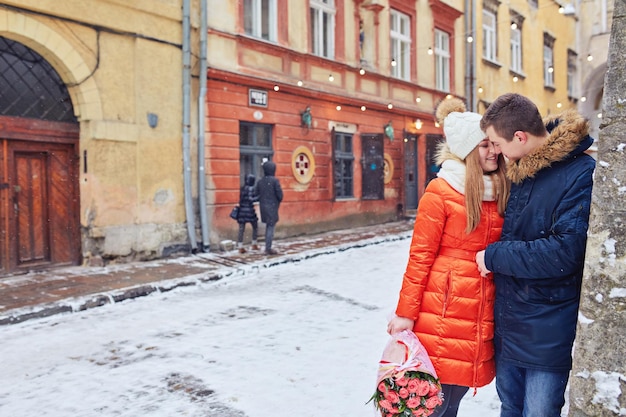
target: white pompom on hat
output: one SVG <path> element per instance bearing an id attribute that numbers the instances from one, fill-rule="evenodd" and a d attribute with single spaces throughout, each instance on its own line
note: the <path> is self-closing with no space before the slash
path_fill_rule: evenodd
<path id="1" fill-rule="evenodd" d="M 459 98 L 445 99 L 437 108 L 436 113 L 437 118 L 443 123 L 443 127 L 446 140 L 451 152 L 463 160 L 480 142 L 486 138 L 486 134 L 481 130 L 480 125 L 481 115 L 473 112 L 467 112 L 464 104 Z"/>

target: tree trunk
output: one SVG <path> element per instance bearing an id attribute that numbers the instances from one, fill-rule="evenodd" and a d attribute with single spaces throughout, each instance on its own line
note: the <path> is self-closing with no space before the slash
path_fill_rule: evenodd
<path id="1" fill-rule="evenodd" d="M 626 0 L 616 0 L 609 47 L 608 68 L 604 84 L 603 119 L 598 142 L 597 166 L 594 178 L 594 186 L 578 327 L 574 350 L 574 363 L 570 381 L 569 406 L 569 417 L 591 416 L 596 417 L 626 415 L 626 377 L 626 203 L 626 88 Z"/>

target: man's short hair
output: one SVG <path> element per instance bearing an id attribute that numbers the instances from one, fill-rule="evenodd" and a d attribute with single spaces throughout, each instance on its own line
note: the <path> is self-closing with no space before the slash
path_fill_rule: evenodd
<path id="1" fill-rule="evenodd" d="M 493 127 L 496 133 L 508 141 L 512 140 L 516 131 L 524 131 L 536 136 L 542 136 L 546 134 L 546 129 L 541 116 L 537 107 L 531 100 L 524 96 L 514 93 L 507 93 L 498 97 L 487 109 L 483 115 L 480 125 L 481 129 L 485 130 L 489 127 Z"/>

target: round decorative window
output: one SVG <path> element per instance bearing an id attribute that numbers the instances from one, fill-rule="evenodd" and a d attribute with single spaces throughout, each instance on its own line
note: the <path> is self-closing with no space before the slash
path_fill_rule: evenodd
<path id="1" fill-rule="evenodd" d="M 306 146 L 299 146 L 294 151 L 292 155 L 292 171 L 295 178 L 299 183 L 306 184 L 310 182 L 314 174 L 315 168 L 315 160 L 311 151 Z"/>
<path id="2" fill-rule="evenodd" d="M 393 161 L 391 157 L 388 153 L 384 153 L 384 164 L 383 168 L 384 174 L 384 183 L 387 184 L 390 182 L 393 176 L 394 166 Z"/>

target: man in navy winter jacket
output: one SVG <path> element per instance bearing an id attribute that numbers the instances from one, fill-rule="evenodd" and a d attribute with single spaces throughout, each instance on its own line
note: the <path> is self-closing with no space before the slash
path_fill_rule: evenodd
<path id="1" fill-rule="evenodd" d="M 506 94 L 493 101 L 483 116 L 481 127 L 509 160 L 507 176 L 512 182 L 501 239 L 477 254 L 476 260 L 483 277 L 492 271 L 496 286 L 495 319 L 496 386 L 501 402 L 501 417 L 559 417 L 565 401 L 564 395 L 572 363 L 572 348 L 575 336 L 586 245 L 595 161 L 586 151 L 594 141 L 588 135 L 588 122 L 572 109 L 560 115 L 542 120 L 537 107 L 525 97 L 515 94 Z"/>

